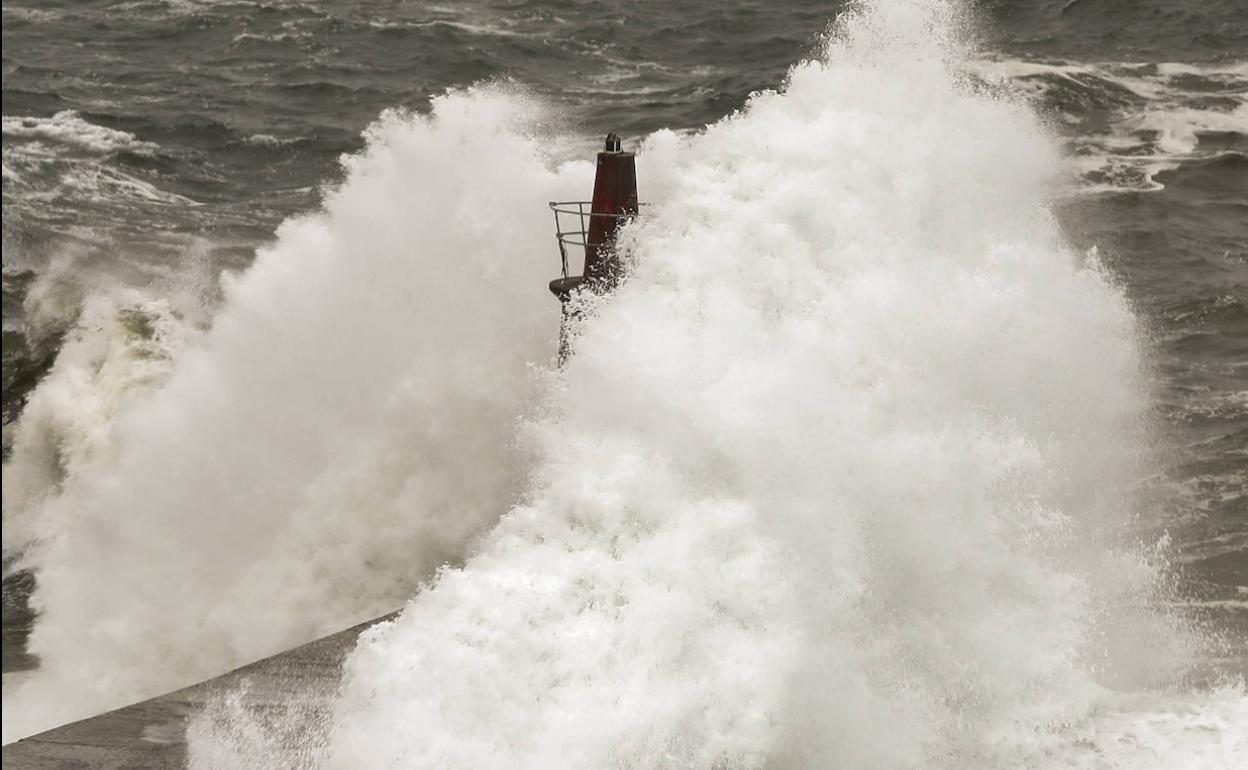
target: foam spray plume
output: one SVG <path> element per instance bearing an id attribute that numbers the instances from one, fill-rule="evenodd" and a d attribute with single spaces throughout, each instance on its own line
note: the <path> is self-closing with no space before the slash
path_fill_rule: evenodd
<path id="1" fill-rule="evenodd" d="M 1094 259 L 1067 248 L 1046 204 L 1060 166 L 1052 144 L 1027 109 L 971 90 L 957 77 L 956 19 L 946 2 L 882 0 L 843 18 L 823 58 L 796 66 L 782 91 L 756 94 L 744 110 L 691 137 L 657 133 L 637 159 L 650 209 L 623 237 L 634 263 L 629 280 L 588 313 L 557 386 L 523 429 L 535 457 L 523 496 L 461 567 L 444 569 L 394 620 L 368 631 L 349 658 L 331 727 L 298 755 L 326 767 L 636 768 L 1120 766 L 1227 766 L 1244 745 L 1242 688 L 1211 692 L 1180 719 L 1149 711 L 1194 649 L 1195 634 L 1157 608 L 1160 560 L 1121 546 L 1121 524 L 1133 515 L 1123 491 L 1138 468 L 1145 434 L 1144 360 L 1129 305 Z M 194 726 L 193 767 L 283 765 L 282 745 L 229 709 L 207 714 Z M 1168 754 L 1139 737 L 1148 733 L 1181 748 Z"/>
<path id="2" fill-rule="evenodd" d="M 117 345 L 75 342 L 32 398 L 32 404 L 65 405 L 62 393 L 96 389 L 104 406 L 74 421 L 44 419 L 49 409 L 35 409 L 19 429 L 5 483 L 22 482 L 22 507 L 6 493 L 5 523 L 22 521 L 24 564 L 38 571 L 33 603 L 41 613 L 29 645 L 42 664 L 29 680 L 5 694 L 5 740 L 185 685 L 396 608 L 440 563 L 461 559 L 468 542 L 514 501 L 523 463 L 513 438 L 514 424 L 539 392 L 530 365 L 553 357 L 559 312 L 536 286 L 551 267 L 546 200 L 569 197 L 593 176 L 587 163 L 554 172 L 531 133 L 540 121 L 537 104 L 513 90 L 488 87 L 440 96 L 428 116 L 388 113 L 369 130 L 367 151 L 346 160 L 346 178 L 319 214 L 289 221 L 246 273 L 226 280 L 224 304 L 204 336 L 185 347 L 155 393 L 133 396 L 134 371 L 95 362 L 146 358 L 95 353 Z M 106 320 L 81 332 L 109 334 L 116 325 Z M 130 388 L 124 409 L 111 393 Z"/>

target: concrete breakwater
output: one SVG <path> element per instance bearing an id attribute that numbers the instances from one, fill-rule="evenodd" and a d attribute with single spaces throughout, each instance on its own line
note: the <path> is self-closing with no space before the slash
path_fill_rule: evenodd
<path id="1" fill-rule="evenodd" d="M 25 738 L 3 748 L 3 770 L 64 770 L 88 767 L 98 770 L 170 770 L 187 766 L 187 728 L 192 718 L 211 702 L 237 692 L 245 708 L 278 713 L 296 709 L 306 713 L 328 711 L 337 688 L 342 662 L 363 630 L 394 615 L 386 615 L 253 663 L 205 681 L 157 697 L 62 726 Z"/>

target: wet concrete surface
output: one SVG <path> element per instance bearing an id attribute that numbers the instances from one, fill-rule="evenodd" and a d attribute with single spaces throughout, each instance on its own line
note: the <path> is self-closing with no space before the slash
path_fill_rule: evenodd
<path id="1" fill-rule="evenodd" d="M 327 712 L 337 688 L 343 660 L 361 632 L 372 625 L 395 617 L 391 613 L 189 687 L 25 738 L 3 747 L 2 762 L 3 770 L 170 770 L 187 766 L 187 725 L 206 705 L 232 693 L 237 693 L 246 709 L 267 712 L 293 710 L 305 715 L 318 709 Z"/>

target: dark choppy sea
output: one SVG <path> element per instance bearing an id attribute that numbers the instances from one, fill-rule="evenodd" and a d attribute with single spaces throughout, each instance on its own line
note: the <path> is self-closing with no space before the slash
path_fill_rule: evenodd
<path id="1" fill-rule="evenodd" d="M 752 92 L 781 84 L 789 67 L 814 52 L 839 2 L 602 2 L 539 0 L 517 2 L 140 0 L 4 1 L 3 14 L 3 412 L 6 459 L 26 402 L 101 288 L 174 298 L 191 325 L 206 326 L 219 300 L 218 275 L 244 269 L 286 218 L 316 210 L 344 173 L 339 159 L 363 148 L 362 131 L 386 109 L 427 110 L 430 96 L 483 81 L 511 80 L 546 102 L 556 130 L 582 139 L 568 154 L 588 154 L 598 136 L 612 129 L 633 140 L 660 129 L 695 130 L 737 110 Z M 1248 5 L 1238 0 L 984 0 L 973 5 L 976 60 L 964 64 L 966 78 L 1028 98 L 1064 148 L 1069 180 L 1054 204 L 1067 237 L 1079 248 L 1096 248 L 1142 320 L 1155 373 L 1153 403 L 1160 430 L 1157 471 L 1139 484 L 1166 514 L 1145 526 L 1144 539 L 1169 534 L 1180 569 L 1180 602 L 1232 639 L 1221 668 L 1242 671 L 1248 664 L 1248 270 Z M 6 542 L 4 671 L 31 667 L 22 643 L 31 621 L 28 572 L 10 573 Z M 150 333 L 150 320 L 135 317 L 135 334 Z M 533 275 L 533 292 L 543 292 L 547 275 Z M 48 453 L 74 454 L 76 446 L 48 446 Z"/>

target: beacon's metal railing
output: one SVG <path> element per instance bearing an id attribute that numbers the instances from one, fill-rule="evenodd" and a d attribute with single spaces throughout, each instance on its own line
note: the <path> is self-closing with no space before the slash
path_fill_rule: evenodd
<path id="1" fill-rule="evenodd" d="M 556 226 L 556 237 L 560 251 L 562 275 L 565 279 L 569 277 L 569 269 L 568 246 L 578 247 L 583 255 L 587 240 L 590 219 L 594 217 L 617 219 L 628 219 L 635 215 L 628 213 L 593 213 L 591 201 L 551 201 L 548 206 L 554 214 Z M 566 224 L 572 229 L 563 229 Z"/>

